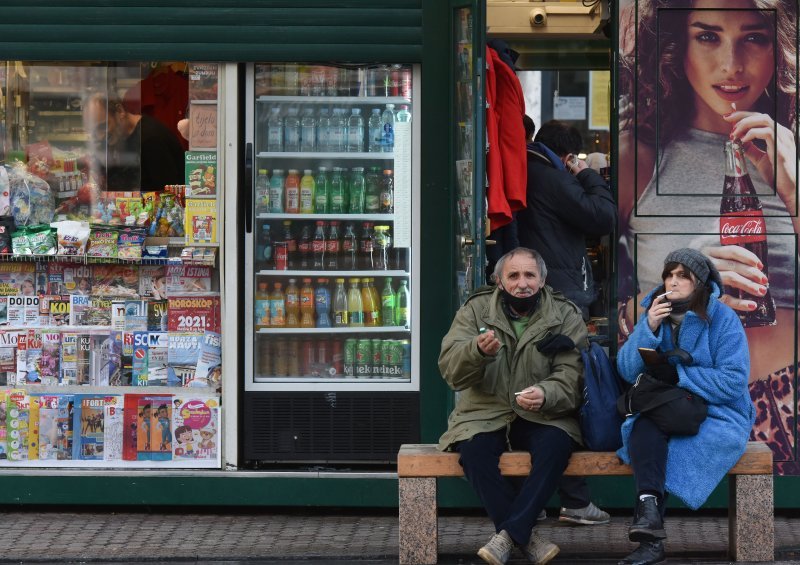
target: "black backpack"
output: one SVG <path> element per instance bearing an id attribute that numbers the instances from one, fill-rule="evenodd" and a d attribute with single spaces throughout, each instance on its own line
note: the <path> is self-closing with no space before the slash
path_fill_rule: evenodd
<path id="1" fill-rule="evenodd" d="M 592 451 L 617 451 L 622 445 L 620 428 L 624 420 L 617 410 L 617 400 L 623 393 L 622 382 L 604 349 L 593 341 L 588 348 L 581 351 L 584 367 L 584 398 L 580 410 L 580 425 L 585 447 Z"/>

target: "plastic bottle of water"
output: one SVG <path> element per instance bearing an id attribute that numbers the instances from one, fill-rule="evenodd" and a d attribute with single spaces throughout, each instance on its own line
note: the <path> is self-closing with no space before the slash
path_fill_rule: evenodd
<path id="1" fill-rule="evenodd" d="M 298 115 L 298 108 L 293 106 L 289 108 L 288 113 L 284 121 L 284 151 L 289 152 L 300 152 L 300 121 Z"/>
<path id="2" fill-rule="evenodd" d="M 382 152 L 382 142 L 383 124 L 381 116 L 381 110 L 378 108 L 374 108 L 368 120 L 368 152 Z"/>
<path id="3" fill-rule="evenodd" d="M 382 134 L 382 151 L 390 153 L 394 151 L 394 125 L 395 119 L 394 104 L 386 104 L 386 107 L 382 114 L 382 123 L 383 127 Z"/>
<path id="4" fill-rule="evenodd" d="M 280 114 L 280 107 L 274 105 L 270 110 L 270 116 L 268 120 L 267 133 L 267 151 L 272 152 L 282 152 L 284 149 L 283 140 L 284 142 L 283 129 L 283 119 Z"/>
<path id="5" fill-rule="evenodd" d="M 411 122 L 411 114 L 408 109 L 408 105 L 400 105 L 398 111 L 396 115 L 396 121 L 399 123 L 404 123 Z"/>
<path id="6" fill-rule="evenodd" d="M 258 174 L 256 179 L 255 196 L 255 213 L 258 214 L 269 212 L 269 202 L 270 204 L 269 191 L 270 187 L 268 173 L 267 169 L 258 169 Z"/>
<path id="7" fill-rule="evenodd" d="M 330 151 L 330 138 L 331 120 L 328 108 L 323 106 L 319 111 L 317 119 L 317 144 L 316 142 L 317 151 L 324 152 Z"/>
<path id="8" fill-rule="evenodd" d="M 364 152 L 364 122 L 360 108 L 352 108 L 352 111 L 347 123 L 347 144 L 346 148 L 347 152 Z"/>
<path id="9" fill-rule="evenodd" d="M 332 118 L 331 116 L 330 137 L 330 152 L 345 152 L 346 128 L 347 130 L 346 121 L 343 114 L 344 110 L 340 108 L 334 108 Z"/>
<path id="10" fill-rule="evenodd" d="M 303 152 L 312 152 L 316 150 L 317 126 L 317 121 L 314 116 L 312 107 L 306 107 L 303 113 L 300 124 L 300 150 Z"/>

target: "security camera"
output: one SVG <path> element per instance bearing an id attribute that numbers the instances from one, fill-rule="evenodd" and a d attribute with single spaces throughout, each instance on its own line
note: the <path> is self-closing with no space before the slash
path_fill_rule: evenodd
<path id="1" fill-rule="evenodd" d="M 537 26 L 542 26 L 546 25 L 547 21 L 547 13 L 545 8 L 534 8 L 530 13 L 530 21 L 532 25 Z"/>

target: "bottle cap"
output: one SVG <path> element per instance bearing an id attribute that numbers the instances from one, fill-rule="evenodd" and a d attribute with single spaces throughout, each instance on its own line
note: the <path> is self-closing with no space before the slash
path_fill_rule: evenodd
<path id="1" fill-rule="evenodd" d="M 287 279 L 289 280 L 287 281 L 291 284 L 295 283 L 296 281 L 296 279 L 294 278 Z"/>
<path id="2" fill-rule="evenodd" d="M 393 170 L 389 169 L 384 169 L 383 172 L 384 175 L 391 175 L 393 174 Z"/>
<path id="3" fill-rule="evenodd" d="M 310 175 L 312 174 L 312 170 L 310 169 L 304 169 L 304 175 Z"/>
<path id="4" fill-rule="evenodd" d="M 355 284 L 360 283 L 360 278 L 351 278 L 350 281 L 351 284 Z"/>
<path id="5" fill-rule="evenodd" d="M 302 281 L 304 283 L 311 283 L 312 279 L 310 278 L 303 278 Z"/>
<path id="6" fill-rule="evenodd" d="M 343 278 L 337 278 L 335 279 L 337 283 L 344 283 L 345 279 Z"/>
<path id="7" fill-rule="evenodd" d="M 267 169 L 262 169 L 264 168 L 260 169 L 259 168 L 258 173 L 260 175 L 266 175 L 267 173 Z"/>

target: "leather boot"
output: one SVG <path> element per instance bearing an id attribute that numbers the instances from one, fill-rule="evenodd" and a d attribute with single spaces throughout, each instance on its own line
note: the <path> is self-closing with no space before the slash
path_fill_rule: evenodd
<path id="1" fill-rule="evenodd" d="M 636 542 L 658 541 L 666 538 L 662 517 L 655 497 L 649 496 L 637 502 L 633 522 L 629 529 L 629 540 Z"/>
<path id="2" fill-rule="evenodd" d="M 641 543 L 639 547 L 630 554 L 618 562 L 618 565 L 656 565 L 665 562 L 665 554 L 663 542 L 659 541 Z"/>

